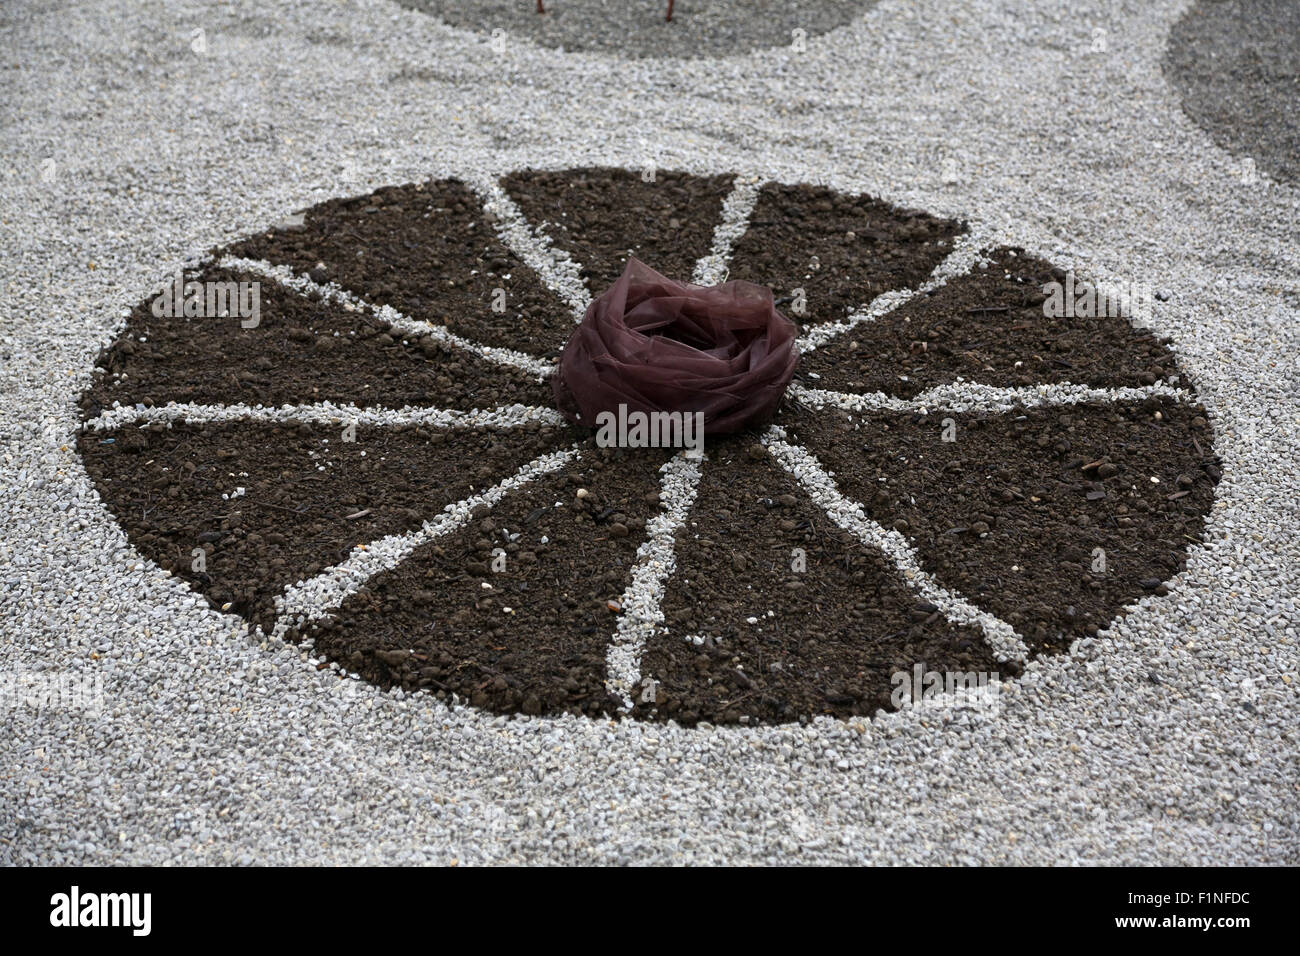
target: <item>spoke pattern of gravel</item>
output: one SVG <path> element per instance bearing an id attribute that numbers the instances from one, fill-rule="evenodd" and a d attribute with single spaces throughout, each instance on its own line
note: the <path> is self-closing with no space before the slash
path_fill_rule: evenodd
<path id="1" fill-rule="evenodd" d="M 763 862 L 767 861 L 1233 863 L 1298 861 L 1297 641 L 1300 354 L 1300 198 L 1284 184 L 1242 185 L 1239 164 L 1186 118 L 1160 67 L 1167 37 L 1187 3 L 886 1 L 808 46 L 728 60 L 628 61 L 616 72 L 603 60 L 507 42 L 503 51 L 385 0 L 339 6 L 289 1 L 270 14 L 224 4 L 166 3 L 163 17 L 136 4 L 103 0 L 71 7 L 9 6 L 1 14 L 10 53 L 0 154 L 0 290 L 0 656 L 6 677 L 85 675 L 103 682 L 98 714 L 5 700 L 0 857 L 4 862 Z M 634 169 L 651 160 L 660 168 L 824 184 L 987 228 L 985 247 L 1017 246 L 1064 268 L 1149 282 L 1161 293 L 1148 325 L 1169 337 L 1211 416 L 1223 472 L 1204 537 L 1168 589 L 1064 653 L 1034 659 L 1002 695 L 999 713 L 909 710 L 881 718 L 730 729 L 569 717 L 509 719 L 340 678 L 307 651 L 256 637 L 131 548 L 91 487 L 74 440 L 93 360 L 137 302 L 190 255 L 238 239 L 315 203 L 395 184 L 597 164 Z M 1089 53 L 1087 38 L 1100 29 L 1107 49 Z"/>
<path id="2" fill-rule="evenodd" d="M 1044 317 L 1042 283 L 1061 271 L 1019 249 L 952 250 L 965 225 L 823 187 L 603 168 L 512 172 L 503 188 L 480 181 L 481 214 L 463 183 L 437 180 L 326 202 L 235 246 L 272 262 L 211 252 L 225 280 L 252 275 L 276 284 L 256 327 L 193 316 L 158 316 L 146 299 L 100 358 L 80 446 L 95 489 L 145 556 L 180 575 L 222 611 L 234 610 L 275 635 L 311 647 L 341 674 L 510 713 L 632 714 L 642 719 L 733 724 L 867 716 L 896 706 L 894 677 L 914 667 L 1012 676 L 1035 653 L 1061 653 L 1182 569 L 1221 475 L 1208 422 L 1165 340 L 1119 316 Z M 732 272 L 805 297 L 796 315 L 815 351 L 795 377 L 859 392 L 796 386 L 775 413 L 773 453 L 797 483 L 775 492 L 758 428 L 736 442 L 709 443 L 725 484 L 699 499 L 702 461 L 671 460 L 649 517 L 637 486 L 662 451 L 575 456 L 556 478 L 583 496 L 523 487 L 533 506 L 520 509 L 514 482 L 445 508 L 459 519 L 430 528 L 426 510 L 456 487 L 448 478 L 490 480 L 556 423 L 541 407 L 517 405 L 459 413 L 434 407 L 423 389 L 413 405 L 185 403 L 200 375 L 211 394 L 347 392 L 374 403 L 374 377 L 396 360 L 434 380 L 435 394 L 496 395 L 502 367 L 542 378 L 553 366 L 530 353 L 572 326 L 561 303 L 539 291 L 538 282 L 574 306 L 617 276 L 633 254 L 670 273 L 716 282 Z M 523 309 L 475 307 L 474 282 L 480 296 L 497 280 L 522 293 Z M 502 345 L 487 346 L 370 300 L 389 300 Z M 961 413 L 962 441 L 937 436 L 930 410 Z M 779 550 L 813 545 L 816 567 L 789 570 Z M 821 537 L 833 525 L 848 533 L 832 558 Z M 352 440 L 332 443 L 324 424 L 347 424 Z M 1085 567 L 1085 553 L 1100 548 L 1113 567 Z M 186 550 L 198 543 L 204 567 L 186 566 Z M 787 424 L 812 442 L 787 445 Z M 648 648 L 669 673 L 642 664 Z"/>

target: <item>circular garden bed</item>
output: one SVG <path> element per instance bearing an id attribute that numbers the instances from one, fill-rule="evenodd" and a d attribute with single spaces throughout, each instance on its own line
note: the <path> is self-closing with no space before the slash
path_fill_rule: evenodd
<path id="1" fill-rule="evenodd" d="M 322 666 L 381 685 L 459 697 L 490 711 L 751 723 L 875 713 L 914 667 L 1014 677 L 1034 655 L 1061 653 L 1179 571 L 1202 529 L 1219 475 L 1206 416 L 1167 341 L 1119 316 L 1045 317 L 1043 285 L 1066 279 L 1060 269 L 1020 249 L 985 246 L 976 227 L 825 188 L 661 171 L 520 170 L 496 182 L 428 181 L 325 202 L 294 219 L 217 251 L 183 277 L 186 283 L 258 283 L 257 321 L 159 308 L 153 295 L 133 310 L 82 400 L 81 455 L 100 495 L 139 551 L 182 578 L 219 608 L 285 640 L 310 641 Z M 555 410 L 550 374 L 592 298 L 616 282 L 631 256 L 673 280 L 758 283 L 797 326 L 799 364 L 772 420 L 708 440 L 699 459 L 669 448 L 604 448 Z"/>

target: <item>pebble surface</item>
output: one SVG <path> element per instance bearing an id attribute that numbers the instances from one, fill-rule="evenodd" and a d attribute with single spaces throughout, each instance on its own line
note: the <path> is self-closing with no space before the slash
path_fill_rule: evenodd
<path id="1" fill-rule="evenodd" d="M 1300 5 L 1294 0 L 1199 0 L 1172 29 L 1165 63 L 1168 76 L 1178 90 L 1185 111 L 1221 145 L 1243 161 L 1247 159 L 1276 178 L 1295 183 L 1300 180 L 1300 122 L 1295 118 L 1300 102 Z"/>
<path id="2" fill-rule="evenodd" d="M 1185 2 L 885 1 L 805 48 L 663 62 L 489 40 L 385 0 L 329 5 L 290 0 L 269 13 L 193 0 L 164 0 L 165 16 L 122 0 L 59 8 L 33 2 L 6 6 L 0 183 L 0 668 L 7 677 L 87 676 L 103 685 L 99 712 L 31 707 L 8 696 L 0 713 L 0 862 L 9 863 L 946 863 L 1294 863 L 1300 860 L 1297 627 L 1300 586 L 1300 194 L 1262 169 L 1255 182 L 1185 114 L 1161 66 Z M 73 446 L 74 402 L 124 312 L 190 258 L 327 198 L 435 176 L 475 181 L 518 167 L 655 166 L 824 184 L 971 221 L 1068 269 L 1149 283 L 1160 293 L 1149 324 L 1174 343 L 1214 421 L 1224 474 L 1205 537 L 1164 597 L 1152 597 L 1065 656 L 1038 659 L 1000 693 L 996 712 L 918 709 L 864 721 L 722 729 L 576 719 L 501 718 L 355 682 L 219 612 L 133 551 L 92 490 Z"/>

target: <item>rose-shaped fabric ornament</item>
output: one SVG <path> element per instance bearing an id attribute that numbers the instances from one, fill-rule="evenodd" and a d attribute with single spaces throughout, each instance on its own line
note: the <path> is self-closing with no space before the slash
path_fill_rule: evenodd
<path id="1" fill-rule="evenodd" d="M 616 283 L 592 302 L 564 349 L 553 383 L 558 409 L 574 422 L 593 427 L 600 412 L 617 412 L 621 404 L 630 412 L 703 413 L 705 434 L 725 434 L 768 420 L 774 413 L 799 361 L 795 324 L 777 310 L 770 289 L 749 282 L 733 281 L 710 287 L 670 280 L 633 257 Z"/>

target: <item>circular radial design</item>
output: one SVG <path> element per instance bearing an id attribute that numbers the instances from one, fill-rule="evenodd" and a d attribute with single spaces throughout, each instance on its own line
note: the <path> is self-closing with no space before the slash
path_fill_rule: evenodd
<path id="1" fill-rule="evenodd" d="M 1042 286 L 1062 273 L 1019 249 L 991 248 L 966 225 L 821 188 L 661 172 L 652 183 L 625 169 L 515 172 L 499 182 L 430 181 L 329 202 L 214 254 L 187 274 L 172 316 L 152 295 L 131 313 L 82 400 L 81 454 L 98 491 L 138 549 L 225 609 L 274 636 L 312 644 L 322 666 L 380 684 L 458 696 L 492 712 L 621 714 L 683 722 L 779 722 L 889 708 L 897 675 L 925 671 L 1016 675 L 1033 655 L 1059 653 L 1177 573 L 1201 531 L 1219 474 L 1208 423 L 1166 342 L 1120 318 L 1045 318 Z M 702 460 L 668 449 L 604 449 L 552 409 L 550 375 L 575 323 L 633 255 L 665 275 L 709 286 L 729 277 L 767 285 L 799 328 L 800 366 L 772 425 L 710 440 Z M 259 304 L 223 317 L 215 293 L 239 286 Z"/>

